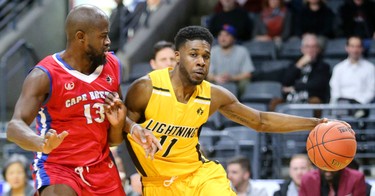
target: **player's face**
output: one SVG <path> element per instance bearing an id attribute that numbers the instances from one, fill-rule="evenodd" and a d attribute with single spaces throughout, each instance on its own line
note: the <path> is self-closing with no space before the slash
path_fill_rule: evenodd
<path id="1" fill-rule="evenodd" d="M 233 36 L 226 31 L 222 30 L 222 32 L 221 30 L 218 36 L 218 41 L 219 45 L 223 48 L 228 48 L 233 45 L 235 40 Z"/>
<path id="2" fill-rule="evenodd" d="M 311 170 L 311 166 L 307 160 L 302 158 L 296 158 L 292 160 L 291 160 L 290 164 L 289 173 L 290 176 L 297 186 L 300 186 L 302 177 L 304 174 Z"/>
<path id="3" fill-rule="evenodd" d="M 228 178 L 231 182 L 234 187 L 239 187 L 245 183 L 248 183 L 249 178 L 249 174 L 242 169 L 240 165 L 241 164 L 236 163 L 232 163 L 227 166 L 227 172 Z"/>
<path id="4" fill-rule="evenodd" d="M 21 187 L 25 185 L 26 176 L 25 171 L 21 163 L 12 163 L 8 168 L 5 174 L 6 178 L 7 181 L 12 189 L 16 189 Z"/>
<path id="5" fill-rule="evenodd" d="M 179 64 L 178 68 L 181 73 L 181 75 L 189 84 L 193 85 L 197 85 L 201 84 L 206 77 L 208 73 L 210 62 L 210 51 L 211 47 L 209 43 L 205 41 L 201 40 L 191 40 L 193 41 L 188 41 L 182 46 L 178 49 L 180 50 L 176 52 L 176 59 Z"/>
<path id="6" fill-rule="evenodd" d="M 176 62 L 175 52 L 173 49 L 169 48 L 164 48 L 162 49 L 156 53 L 155 58 L 155 59 L 151 61 L 151 66 L 152 64 L 153 69 L 161 69 L 169 67 L 175 68 Z"/>
<path id="7" fill-rule="evenodd" d="M 363 50 L 361 42 L 362 41 L 358 38 L 353 37 L 348 40 L 348 45 L 346 46 L 346 50 L 348 54 L 349 58 L 356 60 L 358 60 L 362 55 Z"/>
<path id="8" fill-rule="evenodd" d="M 109 28 L 109 23 L 107 20 L 103 19 L 99 21 L 97 26 L 93 27 L 91 31 L 87 33 L 88 39 L 88 43 L 85 51 L 92 63 L 92 66 L 97 67 L 97 66 L 105 64 L 106 60 L 106 52 L 108 52 L 110 43 L 110 40 L 108 36 Z"/>

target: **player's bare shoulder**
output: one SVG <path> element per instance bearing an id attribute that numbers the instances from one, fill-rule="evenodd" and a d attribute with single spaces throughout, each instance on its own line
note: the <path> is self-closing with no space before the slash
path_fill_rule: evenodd
<path id="1" fill-rule="evenodd" d="M 219 108 L 224 105 L 232 103 L 235 101 L 239 101 L 238 100 L 235 95 L 233 95 L 230 91 L 223 87 L 219 85 L 211 84 L 211 105 L 214 107 Z"/>
<path id="2" fill-rule="evenodd" d="M 147 106 L 147 103 L 152 93 L 152 88 L 153 90 L 152 83 L 152 82 L 148 75 L 146 75 L 134 81 L 130 86 L 128 91 L 126 95 L 125 103 L 126 105 L 141 104 L 146 104 Z"/>
<path id="3" fill-rule="evenodd" d="M 37 94 L 45 94 L 49 93 L 50 87 L 50 80 L 47 73 L 41 69 L 39 68 L 33 68 L 27 76 L 25 80 L 23 85 L 25 90 L 29 90 L 37 92 Z"/>
<path id="4" fill-rule="evenodd" d="M 152 91 L 152 83 L 150 77 L 147 75 L 144 76 L 136 80 L 130 85 L 129 90 L 135 89 L 136 90 L 140 89 L 149 90 L 151 89 Z"/>

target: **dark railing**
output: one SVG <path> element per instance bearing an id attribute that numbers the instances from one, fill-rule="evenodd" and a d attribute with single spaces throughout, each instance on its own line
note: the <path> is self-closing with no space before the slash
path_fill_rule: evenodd
<path id="1" fill-rule="evenodd" d="M 6 93 L 0 97 L 0 133 L 3 133 L 5 130 L 7 118 L 7 98 L 6 94 L 8 89 L 7 88 L 8 82 L 18 71 L 22 70 L 26 75 L 29 69 L 28 66 L 33 65 L 37 63 L 39 59 L 34 50 L 23 38 L 17 42 L 1 57 L 0 62 L 0 92 Z M 7 68 L 10 66 L 7 66 L 11 57 L 12 57 L 18 54 L 22 54 L 21 56 L 23 57 L 9 69 Z M 32 62 L 29 61 L 32 60 Z"/>
<path id="2" fill-rule="evenodd" d="M 23 12 L 28 10 L 28 7 L 32 6 L 32 4 L 37 1 L 35 0 L 0 0 L 0 31 L 4 30 L 9 24 L 14 30 L 16 27 L 17 17 L 23 13 Z"/>

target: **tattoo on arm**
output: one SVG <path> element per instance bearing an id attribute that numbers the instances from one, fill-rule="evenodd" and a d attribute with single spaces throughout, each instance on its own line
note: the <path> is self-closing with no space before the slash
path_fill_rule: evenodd
<path id="1" fill-rule="evenodd" d="M 231 110 L 228 110 L 225 112 L 225 116 L 230 119 L 234 121 L 243 125 L 249 125 L 251 122 L 252 121 L 248 118 L 244 118 L 246 117 L 237 114 Z"/>

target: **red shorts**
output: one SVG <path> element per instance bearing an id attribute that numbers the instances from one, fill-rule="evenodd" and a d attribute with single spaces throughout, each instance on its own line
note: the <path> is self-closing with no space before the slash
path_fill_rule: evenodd
<path id="1" fill-rule="evenodd" d="M 113 162 L 109 156 L 102 162 L 92 166 L 72 167 L 65 166 L 53 163 L 46 162 L 42 164 L 38 164 L 38 169 L 35 176 L 35 186 L 38 189 L 45 186 L 57 184 L 64 184 L 69 186 L 74 189 L 78 196 L 91 195 L 107 195 L 124 196 L 126 195 L 123 188 L 116 165 Z"/>

